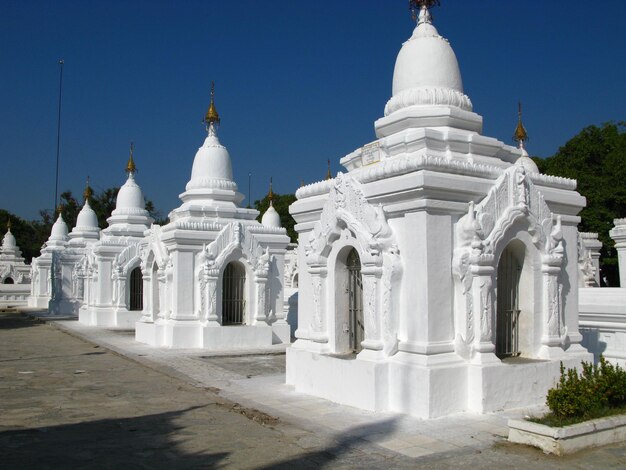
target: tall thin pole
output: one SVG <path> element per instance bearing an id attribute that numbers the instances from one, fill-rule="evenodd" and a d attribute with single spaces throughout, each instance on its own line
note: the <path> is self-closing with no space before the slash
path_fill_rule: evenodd
<path id="1" fill-rule="evenodd" d="M 56 209 L 58 200 L 58 193 L 59 171 L 60 140 L 61 120 L 61 113 L 62 93 L 63 73 L 63 69 L 64 61 L 65 60 L 61 59 L 57 62 L 60 66 L 59 98 L 58 101 L 58 115 L 57 138 L 56 161 L 55 191 L 53 210 L 53 214 Z"/>
<path id="2" fill-rule="evenodd" d="M 249 172 L 248 179 L 248 208 L 251 208 L 251 172 Z"/>

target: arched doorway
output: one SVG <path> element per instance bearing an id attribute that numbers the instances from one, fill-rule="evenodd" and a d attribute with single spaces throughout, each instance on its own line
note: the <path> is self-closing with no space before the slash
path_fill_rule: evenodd
<path id="1" fill-rule="evenodd" d="M 245 313 L 245 287 L 246 275 L 244 266 L 240 263 L 236 262 L 231 262 L 226 266 L 223 276 L 222 303 L 222 325 L 239 325 L 244 323 Z"/>
<path id="2" fill-rule="evenodd" d="M 298 288 L 299 286 L 299 277 L 297 272 L 293 277 L 292 280 L 292 287 L 294 288 Z"/>
<path id="3" fill-rule="evenodd" d="M 4 280 L 3 284 L 14 284 L 14 280 L 10 277 L 8 277 Z"/>
<path id="4" fill-rule="evenodd" d="M 143 308 L 143 281 L 141 269 L 140 267 L 136 267 L 136 268 L 132 270 L 130 274 L 129 285 L 129 311 L 141 311 Z"/>
<path id="5" fill-rule="evenodd" d="M 362 349 L 361 343 L 364 339 L 363 301 L 363 288 L 360 259 L 357 250 L 352 248 L 347 257 L 346 264 L 348 275 L 348 290 L 347 288 L 348 302 L 349 332 L 349 342 L 350 350 L 355 353 L 359 353 Z"/>
<path id="6" fill-rule="evenodd" d="M 520 285 L 524 256 L 524 249 L 523 244 L 510 243 L 506 248 L 499 259 L 497 274 L 497 298 L 495 330 L 496 334 L 496 355 L 501 359 L 520 355 Z"/>

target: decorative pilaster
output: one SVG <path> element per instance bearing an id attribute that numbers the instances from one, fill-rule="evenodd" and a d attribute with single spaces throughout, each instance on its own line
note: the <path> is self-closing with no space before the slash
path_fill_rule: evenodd
<path id="1" fill-rule="evenodd" d="M 609 233 L 609 234 L 615 242 L 615 247 L 617 251 L 619 268 L 620 287 L 626 287 L 626 218 L 621 219 L 614 219 L 614 228 Z"/>
<path id="2" fill-rule="evenodd" d="M 495 258 L 493 254 L 475 254 L 470 267 L 472 279 L 470 291 L 472 309 L 468 314 L 468 331 L 472 332 L 474 337 L 473 348 L 474 355 L 472 361 L 478 363 L 499 361 L 495 354 L 495 332 L 493 327 L 494 317 L 494 285 L 496 269 L 494 265 Z"/>
<path id="3" fill-rule="evenodd" d="M 543 304 L 542 335 L 541 339 L 542 349 L 540 355 L 544 357 L 552 357 L 555 350 L 560 354 L 562 350 L 563 309 L 562 294 L 562 283 L 559 282 L 559 277 L 561 273 L 563 260 L 563 254 L 552 254 L 542 255 L 542 261 L 541 270 L 543 278 L 543 289 L 542 306 Z"/>
<path id="4" fill-rule="evenodd" d="M 326 316 L 326 300 L 327 268 L 323 265 L 310 265 L 309 271 L 311 278 L 311 284 L 313 296 L 313 312 L 310 321 L 310 332 L 309 339 L 316 342 L 323 343 L 328 342 L 328 336 Z"/>
<path id="5" fill-rule="evenodd" d="M 173 263 L 171 258 L 168 257 L 164 267 L 159 267 L 157 272 L 158 276 L 159 300 L 159 311 L 157 317 L 161 319 L 169 319 L 172 311 L 172 297 L 173 273 Z"/>
<path id="6" fill-rule="evenodd" d="M 380 299 L 379 288 L 382 275 L 382 268 L 374 264 L 364 264 L 361 271 L 363 283 L 363 309 L 365 329 L 365 338 L 362 343 L 363 349 L 379 350 L 383 350 L 383 342 L 381 336 L 381 321 L 379 299 Z"/>
<path id="7" fill-rule="evenodd" d="M 126 280 L 121 266 L 114 264 L 113 268 L 112 277 L 113 284 L 112 303 L 113 307 L 122 308 L 127 307 L 126 302 Z"/>
<path id="8" fill-rule="evenodd" d="M 152 288 L 153 287 L 152 276 L 152 270 L 148 269 L 142 269 L 142 273 L 143 299 L 143 310 L 142 321 L 146 321 L 150 322 L 155 320 L 154 309 L 154 305 L 153 300 L 154 296 Z"/>
<path id="9" fill-rule="evenodd" d="M 207 322 L 212 325 L 219 326 L 220 322 L 217 310 L 217 289 L 219 278 L 219 270 L 207 264 L 205 264 L 202 269 L 200 276 L 200 295 L 201 301 L 199 321 Z"/>

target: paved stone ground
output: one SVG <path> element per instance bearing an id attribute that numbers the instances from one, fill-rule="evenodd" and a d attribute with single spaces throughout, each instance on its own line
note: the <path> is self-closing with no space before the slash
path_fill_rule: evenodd
<path id="1" fill-rule="evenodd" d="M 0 468 L 383 468 L 604 468 L 626 468 L 626 444 L 597 449 L 562 458 L 543 455 L 540 451 L 505 443 L 504 414 L 481 417 L 462 415 L 441 420 L 423 421 L 392 414 L 372 414 L 298 394 L 283 384 L 284 358 L 279 347 L 255 356 L 211 355 L 196 351 L 164 351 L 135 343 L 127 332 L 88 328 L 75 322 L 43 323 L 14 314 L 0 314 Z"/>

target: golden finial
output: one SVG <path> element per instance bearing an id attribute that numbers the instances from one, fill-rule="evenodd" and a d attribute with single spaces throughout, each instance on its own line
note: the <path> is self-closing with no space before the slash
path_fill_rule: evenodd
<path id="1" fill-rule="evenodd" d="M 302 179 L 301 178 L 300 187 L 304 187 L 305 185 L 304 179 Z"/>
<path id="2" fill-rule="evenodd" d="M 63 204 L 59 204 L 56 211 L 59 216 L 60 216 L 62 212 L 64 207 Z"/>
<path id="3" fill-rule="evenodd" d="M 126 168 L 125 172 L 134 174 L 136 171 L 136 166 L 133 159 L 134 145 L 134 144 L 131 140 L 130 147 L 130 154 L 128 162 Z"/>
<path id="4" fill-rule="evenodd" d="M 211 87 L 211 99 L 210 104 L 204 119 L 204 123 L 208 126 L 211 124 L 220 124 L 220 120 L 219 115 L 216 109 L 214 101 L 214 97 L 215 91 L 214 83 L 212 80 Z"/>
<path id="5" fill-rule="evenodd" d="M 331 166 L 330 159 L 328 159 L 327 162 L 328 167 L 326 177 L 325 179 L 328 180 L 332 179 Z"/>
<path id="6" fill-rule="evenodd" d="M 270 182 L 269 187 L 268 198 L 271 206 L 273 204 L 274 194 L 272 188 L 272 177 L 270 177 Z"/>
<path id="7" fill-rule="evenodd" d="M 93 195 L 93 191 L 89 184 L 90 180 L 89 175 L 87 178 L 86 186 L 83 193 L 84 199 L 86 201 L 88 201 Z"/>
<path id="8" fill-rule="evenodd" d="M 524 142 L 528 141 L 528 135 L 526 130 L 522 122 L 522 106 L 521 102 L 518 102 L 518 123 L 514 134 L 513 139 L 517 142 L 522 146 Z"/>

